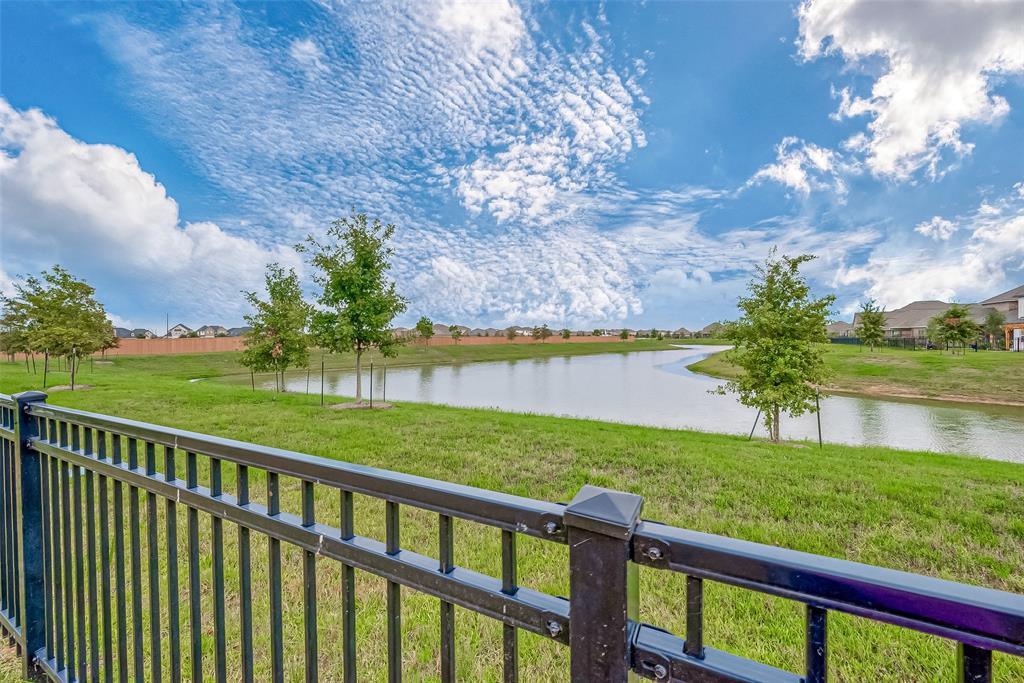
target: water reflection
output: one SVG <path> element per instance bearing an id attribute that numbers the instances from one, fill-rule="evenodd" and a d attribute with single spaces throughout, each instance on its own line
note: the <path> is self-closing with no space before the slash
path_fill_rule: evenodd
<path id="1" fill-rule="evenodd" d="M 748 434 L 757 412 L 739 404 L 734 397 L 710 394 L 722 382 L 689 370 L 687 366 L 724 347 L 698 347 L 668 351 L 544 358 L 514 361 L 392 368 L 387 369 L 386 392 L 388 399 L 581 417 L 645 425 L 741 434 Z M 887 445 L 899 448 L 966 453 L 1024 463 L 1024 408 L 832 396 L 822 401 L 822 424 L 825 440 L 839 443 Z M 784 420 L 782 430 L 785 438 L 817 440 L 817 421 L 813 414 Z M 325 389 L 330 395 L 354 395 L 354 372 L 334 370 L 325 377 Z M 373 398 L 382 399 L 384 391 L 384 367 L 374 365 Z M 288 377 L 289 391 L 306 391 L 306 373 Z M 320 378 L 315 376 L 309 382 L 309 393 L 318 393 Z"/>

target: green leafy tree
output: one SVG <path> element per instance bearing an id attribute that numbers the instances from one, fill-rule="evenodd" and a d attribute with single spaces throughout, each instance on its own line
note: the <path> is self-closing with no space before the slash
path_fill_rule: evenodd
<path id="1" fill-rule="evenodd" d="M 245 298 L 255 312 L 244 317 L 250 329 L 244 336 L 245 349 L 242 354 L 241 364 L 253 370 L 261 372 L 274 371 L 277 389 L 283 391 L 285 387 L 284 376 L 288 368 L 307 365 L 309 357 L 309 338 L 307 331 L 311 308 L 303 299 L 298 277 L 293 269 L 284 270 L 278 263 L 268 265 L 265 277 L 267 300 L 260 299 L 256 292 L 244 292 Z"/>
<path id="2" fill-rule="evenodd" d="M 563 328 L 560 332 L 561 338 L 566 340 L 570 339 L 572 335 L 571 331 L 567 328 Z"/>
<path id="3" fill-rule="evenodd" d="M 983 327 L 969 318 L 969 308 L 961 304 L 952 304 L 944 313 L 934 318 L 932 324 L 935 328 L 940 339 L 946 344 L 952 347 L 954 353 L 957 346 L 963 350 L 970 342 L 975 341 L 982 332 Z"/>
<path id="4" fill-rule="evenodd" d="M 47 357 L 51 355 L 67 357 L 73 390 L 80 358 L 107 348 L 114 331 L 103 306 L 95 297 L 95 289 L 83 280 L 79 280 L 58 264 L 43 272 L 38 277 L 30 276 L 15 285 L 15 297 L 4 297 L 4 311 L 19 319 L 24 336 L 22 344 L 28 353 L 43 352 Z"/>
<path id="5" fill-rule="evenodd" d="M 594 336 L 603 336 L 605 331 L 601 328 L 595 328 L 592 332 L 593 337 Z"/>
<path id="6" fill-rule="evenodd" d="M 513 340 L 517 337 L 517 333 L 515 327 L 510 327 L 505 330 L 505 335 L 508 340 Z"/>
<path id="7" fill-rule="evenodd" d="M 426 316 L 421 316 L 414 328 L 418 336 L 423 339 L 425 344 L 429 343 L 429 341 L 434 335 L 433 321 Z"/>
<path id="8" fill-rule="evenodd" d="M 453 342 L 457 344 L 463 335 L 462 331 L 457 324 L 453 324 L 449 326 L 450 335 L 453 340 Z"/>
<path id="9" fill-rule="evenodd" d="M 553 335 L 548 325 L 544 324 L 533 328 L 532 332 L 534 340 L 544 342 Z"/>
<path id="10" fill-rule="evenodd" d="M 800 272 L 800 266 L 814 258 L 810 255 L 777 258 L 774 248 L 766 262 L 758 267 L 755 276 L 748 285 L 748 295 L 740 298 L 738 305 L 742 316 L 728 327 L 728 337 L 736 346 L 730 360 L 744 370 L 740 377 L 727 383 L 719 392 L 736 392 L 742 404 L 760 409 L 771 440 L 780 441 L 780 419 L 783 412 L 795 416 L 816 410 L 817 385 L 824 383 L 828 377 L 821 344 L 828 343 L 824 325 L 836 297 L 831 295 L 818 299 L 812 298 L 806 279 Z"/>
<path id="11" fill-rule="evenodd" d="M 620 331 L 619 336 L 620 340 L 628 340 L 629 336 L 629 331 L 625 328 Z"/>
<path id="12" fill-rule="evenodd" d="M 1004 343 L 1004 335 L 1003 326 L 1006 322 L 1006 318 L 1002 312 L 995 310 L 990 310 L 986 316 L 983 326 L 984 333 L 987 337 L 992 348 L 1002 350 Z"/>
<path id="13" fill-rule="evenodd" d="M 875 299 L 862 303 L 859 324 L 855 331 L 862 344 L 868 345 L 873 351 L 876 347 L 881 346 L 884 339 L 884 328 L 886 321 L 884 310 L 876 305 Z"/>
<path id="14" fill-rule="evenodd" d="M 390 329 L 393 318 L 406 310 L 407 301 L 397 293 L 395 284 L 387 277 L 394 250 L 388 245 L 396 230 L 393 224 L 383 225 L 378 218 L 370 221 L 364 212 L 333 222 L 323 242 L 311 235 L 295 248 L 307 256 L 317 272 L 314 279 L 323 289 L 317 300 L 322 309 L 313 312 L 310 328 L 314 339 L 320 347 L 338 353 L 354 351 L 356 356 L 356 402 L 362 402 L 362 354 L 374 346 L 386 357 L 394 357 L 401 342 Z"/>

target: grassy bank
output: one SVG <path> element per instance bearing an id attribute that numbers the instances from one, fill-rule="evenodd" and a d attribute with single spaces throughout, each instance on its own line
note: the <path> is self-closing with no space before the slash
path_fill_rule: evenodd
<path id="1" fill-rule="evenodd" d="M 826 362 L 834 373 L 830 387 L 836 390 L 871 395 L 938 399 L 971 402 L 988 402 L 1024 405 L 1024 354 L 992 351 L 968 352 L 964 355 L 952 355 L 947 352 L 917 350 L 889 349 L 871 351 L 860 346 L 835 344 L 824 347 Z M 729 362 L 729 351 L 710 357 L 692 366 L 693 370 L 714 376 L 728 378 L 736 377 L 740 370 Z"/>
<path id="2" fill-rule="evenodd" d="M 388 412 L 321 410 L 315 397 L 266 393 L 214 382 L 187 383 L 188 378 L 228 373 L 230 362 L 217 356 L 124 358 L 83 373 L 81 381 L 96 385 L 89 391 L 53 393 L 51 402 L 554 501 L 568 501 L 585 482 L 645 495 L 645 516 L 679 526 L 1024 593 L 1024 468 L 1012 464 L 953 456 L 827 445 L 821 450 L 718 435 L 406 403 Z M 954 647 L 946 641 L 837 614 L 830 621 L 830 673 L 834 681 L 939 681 L 953 677 Z M 706 594 L 707 644 L 798 672 L 804 659 L 802 609 L 796 604 L 713 584 Z M 438 680 L 438 601 L 403 590 L 404 661 L 408 680 Z M 499 680 L 501 628 L 496 624 L 459 609 L 457 649 L 459 680 Z M 384 582 L 358 573 L 361 680 L 383 680 L 385 669 Z M 340 670 L 340 572 L 333 562 L 319 562 L 320 677 L 336 681 Z M 642 619 L 681 634 L 685 627 L 684 579 L 645 570 L 641 573 Z M 566 548 L 525 538 L 521 540 L 519 569 L 522 584 L 558 595 L 568 595 Z M 287 675 L 290 680 L 302 675 L 301 557 L 290 548 L 285 554 Z M 499 534 L 474 524 L 456 523 L 456 563 L 500 576 Z M 563 647 L 523 634 L 522 681 L 566 680 L 567 653 Z M 258 680 L 267 680 L 269 634 L 266 622 L 266 541 L 257 538 L 252 546 Z M 437 516 L 403 509 L 402 546 L 436 556 Z M 238 642 L 237 534 L 225 524 L 229 642 Z M 203 519 L 205 671 L 213 670 L 209 519 Z M 357 532 L 383 539 L 383 504 L 357 498 Z M 0 364 L 0 391 L 7 393 L 36 386 L 39 376 L 26 375 L 23 364 Z M 1024 678 L 1024 659 L 996 656 L 997 680 L 1007 682 Z M 322 490 L 317 500 L 318 519 L 337 520 L 337 494 Z M 442 347 L 421 353 L 514 352 L 518 347 Z M 290 481 L 284 499 L 284 509 L 298 512 L 298 487 Z M 233 491 L 234 468 L 225 469 L 227 491 Z M 180 514 L 179 539 L 184 554 L 184 514 Z M 251 485 L 262 497 L 264 488 L 257 476 Z M 181 567 L 183 610 L 188 589 Z M 187 639 L 187 614 L 182 612 L 182 634 Z M 238 656 L 229 648 L 230 667 Z"/>

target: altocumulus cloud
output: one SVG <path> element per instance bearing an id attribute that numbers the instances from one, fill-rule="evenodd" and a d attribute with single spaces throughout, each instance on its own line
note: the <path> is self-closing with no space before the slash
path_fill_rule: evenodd
<path id="1" fill-rule="evenodd" d="M 293 266 L 297 260 L 291 250 L 263 246 L 249 239 L 228 234 L 212 222 L 181 223 L 177 205 L 154 176 L 141 169 L 135 156 L 116 146 L 81 142 L 68 135 L 55 121 L 37 110 L 17 111 L 4 99 L 0 101 L 0 219 L 6 275 L 0 281 L 59 262 L 113 274 L 122 289 L 156 306 L 186 304 L 196 316 L 218 319 L 224 315 L 237 315 L 240 308 L 239 289 L 258 286 L 264 265 L 272 260 Z"/>

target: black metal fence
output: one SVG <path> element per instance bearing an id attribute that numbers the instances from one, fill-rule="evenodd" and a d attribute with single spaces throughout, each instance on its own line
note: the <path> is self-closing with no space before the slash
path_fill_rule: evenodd
<path id="1" fill-rule="evenodd" d="M 0 509 L 0 625 L 17 644 L 25 674 L 57 681 L 198 680 L 254 680 L 253 619 L 268 620 L 272 679 L 285 680 L 281 544 L 301 549 L 304 679 L 318 680 L 317 566 L 324 561 L 342 564 L 343 680 L 356 679 L 356 571 L 386 579 L 388 679 L 402 678 L 402 588 L 412 589 L 440 599 L 440 679 L 455 681 L 456 605 L 503 623 L 503 680 L 518 680 L 518 633 L 527 631 L 568 646 L 572 682 L 623 681 L 633 675 L 660 681 L 824 682 L 827 675 L 828 611 L 839 611 L 950 639 L 956 643 L 959 681 L 991 681 L 993 650 L 1024 656 L 1024 596 L 680 529 L 640 519 L 641 497 L 586 485 L 569 505 L 554 504 L 175 429 L 48 405 L 39 391 L 9 396 L 0 395 Z M 703 582 L 720 582 L 806 604 L 806 671 L 794 674 L 704 646 Z M 637 572 L 639 565 L 686 575 L 686 632 L 680 637 L 639 621 Z M 569 599 L 517 586 L 516 540 L 524 535 L 568 546 Z M 455 565 L 453 519 L 500 529 L 502 570 L 500 578 Z M 402 548 L 399 506 L 410 506 L 437 514 L 439 547 L 436 558 Z M 238 640 L 229 644 L 226 626 L 224 523 L 237 527 Z M 386 534 L 383 542 L 354 533 L 353 495 L 385 500 Z M 254 615 L 251 533 L 267 538 L 268 611 Z M 212 572 L 213 671 L 203 670 L 204 627 L 200 572 Z M 317 517 L 314 493 L 326 487 L 338 491 L 340 518 L 336 527 Z M 301 513 L 290 513 L 281 507 L 282 478 L 300 482 Z M 210 554 L 200 552 L 200 515 L 210 517 Z M 187 555 L 179 570 L 179 511 L 186 517 Z M 249 483 L 266 482 L 266 504 L 254 502 Z M 234 493 L 224 490 L 224 465 L 235 466 Z M 143 591 L 143 527 L 146 533 L 147 590 Z"/>

